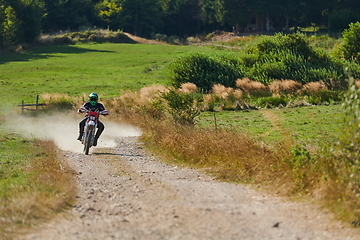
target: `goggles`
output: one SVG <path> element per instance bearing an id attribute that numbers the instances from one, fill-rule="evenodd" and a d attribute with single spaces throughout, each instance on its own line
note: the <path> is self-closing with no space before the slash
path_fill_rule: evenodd
<path id="1" fill-rule="evenodd" d="M 90 101 L 97 101 L 99 99 L 95 98 L 90 98 Z"/>

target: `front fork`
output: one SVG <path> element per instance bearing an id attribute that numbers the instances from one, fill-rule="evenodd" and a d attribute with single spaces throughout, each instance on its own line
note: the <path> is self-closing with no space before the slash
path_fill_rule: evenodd
<path id="1" fill-rule="evenodd" d="M 82 144 L 85 144 L 87 138 L 87 134 L 88 135 L 90 130 L 92 130 L 91 143 L 91 147 L 93 144 L 93 142 L 95 137 L 96 123 L 93 121 L 88 122 L 90 123 L 86 123 L 85 128 L 84 135 L 83 133 L 82 140 Z"/>

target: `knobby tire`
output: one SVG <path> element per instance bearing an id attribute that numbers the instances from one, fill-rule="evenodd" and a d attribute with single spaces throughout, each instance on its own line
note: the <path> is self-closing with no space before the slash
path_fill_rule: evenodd
<path id="1" fill-rule="evenodd" d="M 85 155 L 88 155 L 91 141 L 92 135 L 92 130 L 89 130 L 88 135 L 87 133 L 87 138 L 85 142 Z"/>

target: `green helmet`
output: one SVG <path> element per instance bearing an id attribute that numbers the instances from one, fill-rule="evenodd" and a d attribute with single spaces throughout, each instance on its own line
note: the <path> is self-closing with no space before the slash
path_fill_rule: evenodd
<path id="1" fill-rule="evenodd" d="M 98 94 L 94 92 L 90 94 L 89 97 L 89 98 L 91 105 L 95 106 L 98 100 Z"/>

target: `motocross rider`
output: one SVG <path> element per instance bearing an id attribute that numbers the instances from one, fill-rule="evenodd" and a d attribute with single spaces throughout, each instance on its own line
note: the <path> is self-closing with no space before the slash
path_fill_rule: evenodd
<path id="1" fill-rule="evenodd" d="M 89 95 L 89 101 L 84 104 L 77 112 L 80 113 L 89 111 L 90 109 L 94 111 L 99 111 L 99 114 L 104 115 L 108 115 L 107 111 L 101 103 L 98 103 L 98 94 L 94 92 Z M 104 129 L 104 124 L 98 120 L 97 128 L 98 128 L 97 132 L 96 133 L 94 141 L 93 146 L 97 146 L 97 141 Z M 81 141 L 84 131 L 85 124 L 87 119 L 87 115 L 79 124 L 79 136 L 77 140 Z"/>

